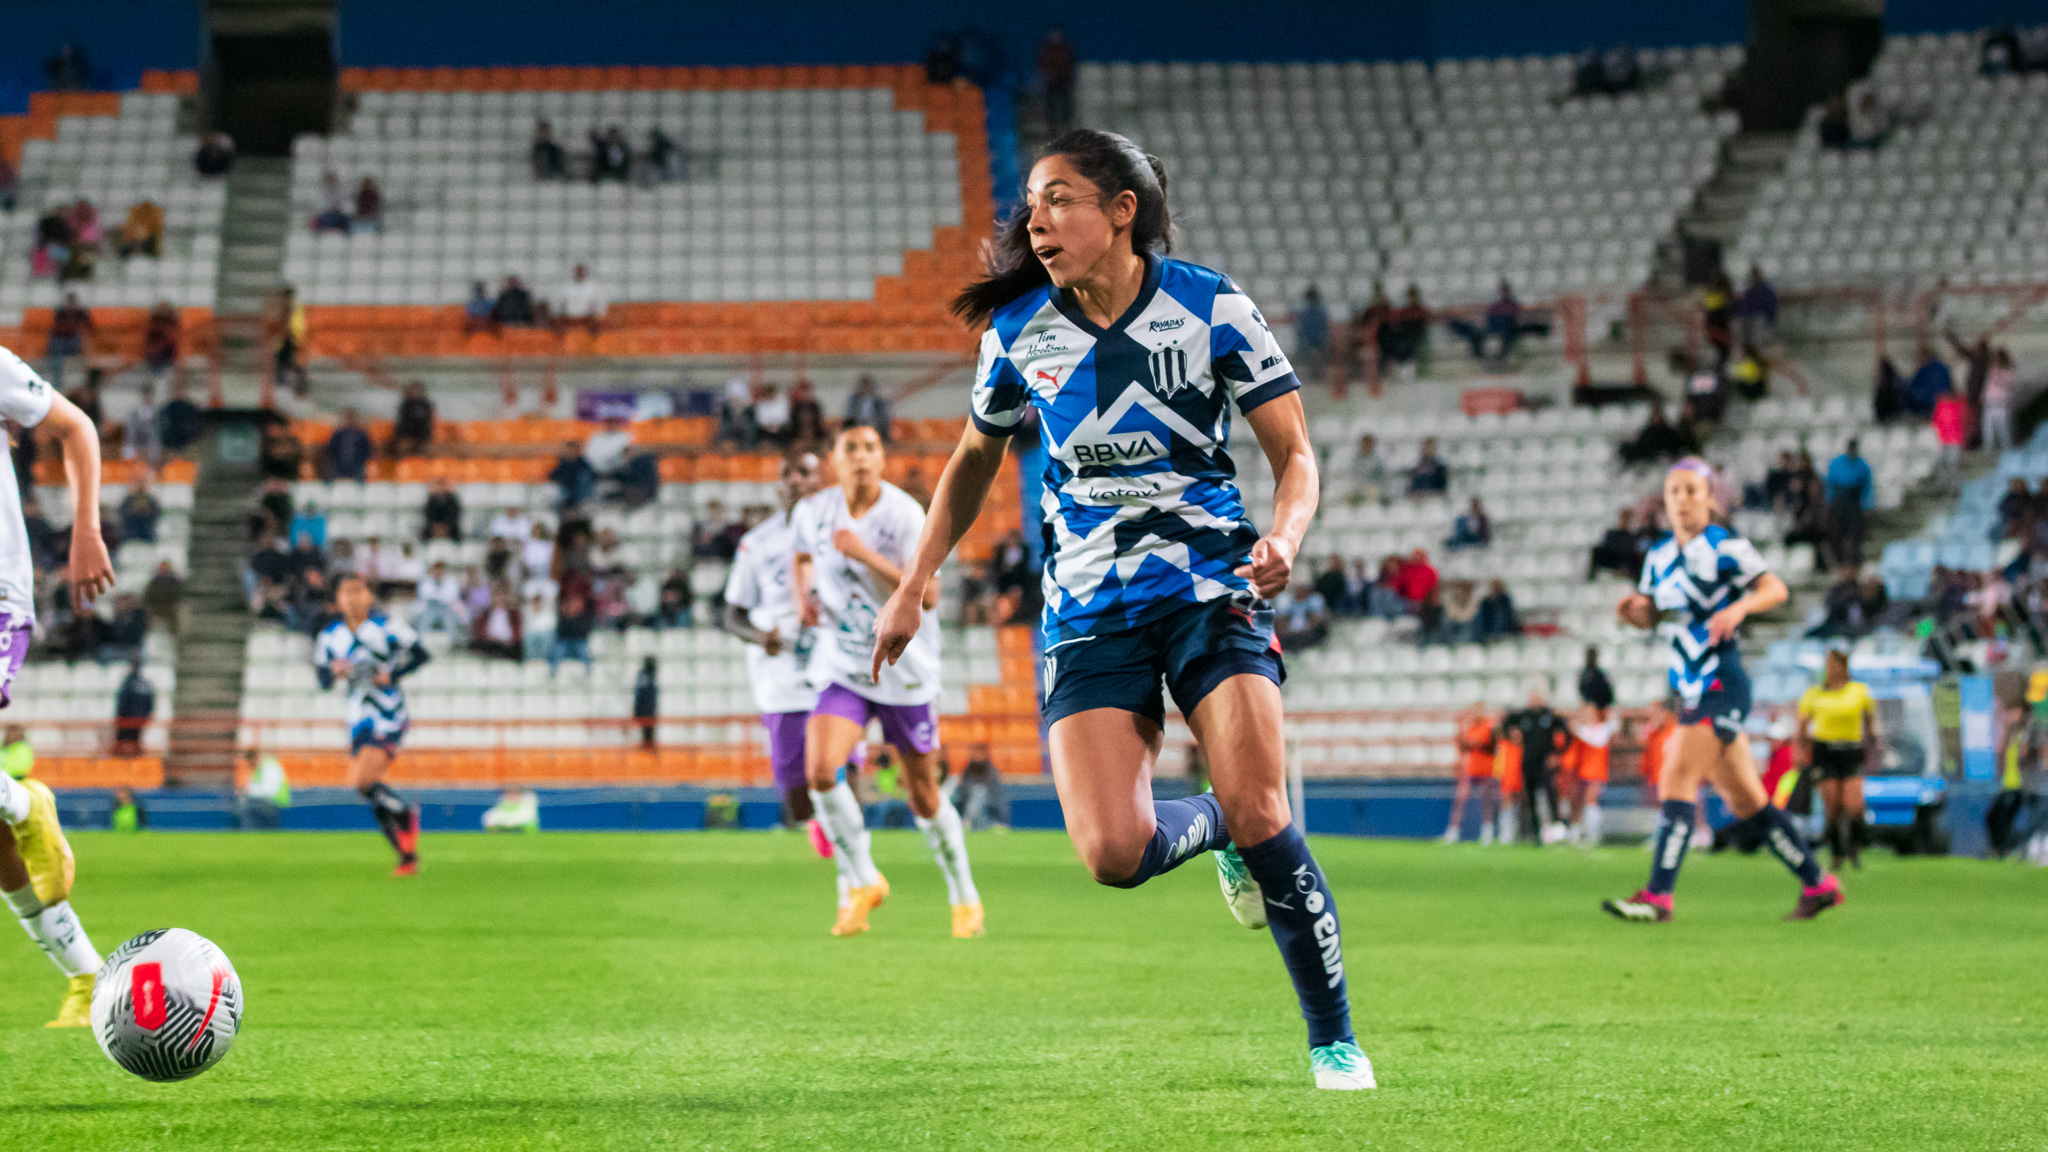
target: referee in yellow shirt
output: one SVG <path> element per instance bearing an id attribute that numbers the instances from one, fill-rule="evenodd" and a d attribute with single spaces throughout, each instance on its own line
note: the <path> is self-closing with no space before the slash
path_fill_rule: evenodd
<path id="1" fill-rule="evenodd" d="M 1817 781 L 1826 812 L 1826 836 L 1831 858 L 1830 870 L 1838 871 L 1844 855 L 1860 870 L 1860 849 L 1864 836 L 1864 800 L 1862 776 L 1866 765 L 1880 753 L 1882 736 L 1874 700 L 1865 684 L 1850 679 L 1847 653 L 1834 649 L 1827 654 L 1823 684 L 1807 690 L 1799 700 L 1797 741 L 1807 770 Z"/>

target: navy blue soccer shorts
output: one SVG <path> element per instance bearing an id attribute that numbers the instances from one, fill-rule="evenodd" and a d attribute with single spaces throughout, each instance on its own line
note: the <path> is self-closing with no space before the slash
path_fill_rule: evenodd
<path id="1" fill-rule="evenodd" d="M 1163 684 L 1184 716 L 1229 677 L 1247 673 L 1263 676 L 1282 686 L 1286 672 L 1275 630 L 1274 614 L 1269 603 L 1243 595 L 1204 603 L 1191 602 L 1136 628 L 1096 633 L 1052 644 L 1043 655 L 1043 717 L 1049 725 L 1072 713 L 1099 708 L 1118 708 L 1164 723 Z"/>
<path id="2" fill-rule="evenodd" d="M 1717 737 L 1725 746 L 1744 733 L 1744 727 L 1752 708 L 1752 694 L 1751 683 L 1744 669 L 1737 663 L 1732 665 L 1724 663 L 1705 687 L 1696 703 L 1680 708 L 1679 723 L 1682 727 L 1710 722 Z"/>

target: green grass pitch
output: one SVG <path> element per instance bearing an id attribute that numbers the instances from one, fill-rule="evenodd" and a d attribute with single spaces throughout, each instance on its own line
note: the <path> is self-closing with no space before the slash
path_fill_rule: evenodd
<path id="1" fill-rule="evenodd" d="M 417 880 L 392 880 L 385 846 L 370 835 L 79 834 L 77 908 L 103 950 L 142 929 L 178 924 L 214 938 L 239 966 L 249 1004 L 240 1041 L 220 1067 L 195 1081 L 162 1087 L 132 1079 L 103 1058 L 86 1031 L 46 1032 L 61 978 L 22 936 L 0 948 L 0 1146 L 21 1150 L 855 1148 L 1238 1149 L 2048 1149 L 2048 872 L 1959 860 L 1874 860 L 1847 880 L 1850 903 L 1813 924 L 1780 924 L 1794 886 L 1770 858 L 1693 857 L 1680 888 L 1678 922 L 1624 926 L 1597 913 L 1597 900 L 1640 885 L 1643 851 L 1508 850 L 1320 839 L 1316 846 L 1341 902 L 1356 1023 L 1383 1085 L 1377 1093 L 1316 1093 L 1309 1086 L 1301 1023 L 1271 940 L 1231 922 L 1202 860 L 1133 893 L 1094 887 L 1057 834 L 974 835 L 971 848 L 990 917 L 987 939 L 951 940 L 943 889 L 920 838 L 891 832 L 875 838 L 895 891 L 865 938 L 830 939 L 831 871 L 796 834 L 429 836 Z"/>

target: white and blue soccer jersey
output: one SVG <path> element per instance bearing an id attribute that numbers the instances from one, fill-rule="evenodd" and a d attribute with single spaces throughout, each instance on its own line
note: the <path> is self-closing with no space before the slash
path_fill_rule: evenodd
<path id="1" fill-rule="evenodd" d="M 1062 290 L 1042 286 L 997 309 L 982 341 L 971 410 L 975 426 L 987 435 L 1011 435 L 1030 407 L 1037 409 L 1048 459 L 1042 504 L 1045 546 L 1043 629 L 1047 646 L 1089 634 L 1137 627 L 1182 607 L 1247 592 L 1247 581 L 1235 574 L 1260 534 L 1247 519 L 1226 445 L 1233 406 L 1242 413 L 1299 388 L 1299 380 L 1257 308 L 1226 275 L 1179 260 L 1148 254 L 1146 281 L 1127 313 L 1107 329 L 1094 324 Z"/>
<path id="2" fill-rule="evenodd" d="M 410 725 L 401 678 L 427 661 L 428 656 L 416 633 L 405 623 L 373 611 L 358 628 L 350 629 L 345 620 L 337 619 L 320 632 L 314 647 L 313 662 L 322 687 L 332 687 L 334 662 L 344 659 L 350 663 L 346 717 L 352 752 L 367 743 L 393 748 Z M 390 683 L 380 686 L 374 682 L 378 671 L 389 673 Z"/>
<path id="3" fill-rule="evenodd" d="M 1674 536 L 1667 536 L 1648 552 L 1637 591 L 1650 597 L 1659 612 L 1675 612 L 1678 616 L 1665 626 L 1671 648 L 1668 678 L 1671 687 L 1687 708 L 1697 707 L 1702 693 L 1712 688 L 1726 665 L 1732 674 L 1740 675 L 1739 648 L 1732 636 L 1717 646 L 1708 645 L 1707 620 L 1736 600 L 1769 568 L 1750 541 L 1719 525 L 1710 525 L 1681 547 Z"/>

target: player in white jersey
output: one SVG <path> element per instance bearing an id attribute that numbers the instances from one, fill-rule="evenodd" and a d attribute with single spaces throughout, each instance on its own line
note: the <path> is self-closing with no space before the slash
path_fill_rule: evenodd
<path id="1" fill-rule="evenodd" d="M 883 479 L 885 453 L 875 429 L 852 425 L 837 433 L 830 456 L 839 483 L 801 501 L 795 515 L 795 594 L 804 622 L 820 628 L 810 659 L 810 680 L 821 692 L 806 730 L 806 763 L 812 802 L 835 850 L 834 859 L 852 890 L 831 931 L 847 936 L 867 930 L 869 914 L 888 895 L 888 882 L 876 868 L 868 849 L 863 812 L 847 783 L 836 778 L 873 719 L 880 722 L 884 741 L 899 749 L 909 804 L 947 882 L 955 937 L 980 936 L 983 931 L 984 912 L 971 875 L 960 816 L 939 791 L 936 702 L 941 692 L 936 582 L 922 587 L 917 600 L 924 629 L 893 667 L 874 668 L 874 623 L 881 605 L 896 591 L 924 525 L 924 511 L 911 496 Z"/>
<path id="2" fill-rule="evenodd" d="M 70 981 L 53 1027 L 89 1026 L 90 999 L 101 960 L 68 901 L 75 875 L 74 857 L 62 834 L 52 793 L 41 782 L 0 773 L 0 895 L 28 933 Z M 74 607 L 83 612 L 115 583 L 113 566 L 101 534 L 99 441 L 93 422 L 9 350 L 0 349 L 0 415 L 18 426 L 25 437 L 39 426 L 54 433 L 60 442 L 72 499 L 72 522 L 68 574 Z M 32 640 L 35 620 L 34 567 L 14 468 L 0 466 L 0 709 L 5 707 Z"/>
<path id="3" fill-rule="evenodd" d="M 379 828 L 399 856 L 395 875 L 410 876 L 418 871 L 419 812 L 383 780 L 410 723 L 401 679 L 430 659 L 413 628 L 376 610 L 373 593 L 364 577 L 349 573 L 336 584 L 335 601 L 340 617 L 320 632 L 314 648 L 313 663 L 322 688 L 330 688 L 338 681 L 348 685 L 346 721 L 350 732 L 351 784 L 371 806 Z"/>
<path id="4" fill-rule="evenodd" d="M 988 275 L 958 296 L 953 311 L 972 325 L 986 321 L 966 432 L 939 482 L 929 522 L 908 573 L 877 624 L 876 665 L 900 658 L 929 626 L 915 602 L 978 513 L 1012 436 L 1035 410 L 1048 459 L 1042 509 L 1047 553 L 1042 677 L 1053 774 L 1070 835 L 1098 883 L 1133 888 L 1207 850 L 1214 852 L 1229 908 L 1247 927 L 1270 927 L 1308 1025 L 1309 1063 L 1319 1089 L 1369 1089 L 1376 1083 L 1351 1026 L 1335 897 L 1291 815 L 1284 782 L 1283 667 L 1267 597 L 1288 586 L 1294 556 L 1317 508 L 1318 474 L 1294 370 L 1255 306 L 1228 276 L 1168 256 L 1171 234 L 1164 166 L 1122 136 L 1080 128 L 1055 139 L 1031 171 L 1025 205 L 988 248 Z M 1207 754 L 1215 794 L 1154 802 L 1149 782 L 1164 724 L 1163 680 Z M 1271 526 L 1261 534 L 1243 503 L 1227 444 L 1234 414 L 1249 424 L 1276 477 Z"/>
<path id="5" fill-rule="evenodd" d="M 777 491 L 779 510 L 740 539 L 724 593 L 723 629 L 747 642 L 747 670 L 754 700 L 767 734 L 774 783 L 781 795 L 785 824 L 810 824 L 815 841 L 824 834 L 814 819 L 806 781 L 804 731 L 819 694 L 807 679 L 806 668 L 816 633 L 802 624 L 794 592 L 795 509 L 798 502 L 818 491 L 822 464 L 814 454 L 805 453 L 782 460 Z"/>

